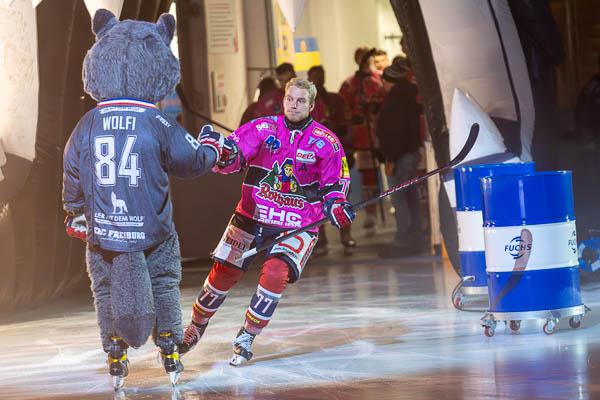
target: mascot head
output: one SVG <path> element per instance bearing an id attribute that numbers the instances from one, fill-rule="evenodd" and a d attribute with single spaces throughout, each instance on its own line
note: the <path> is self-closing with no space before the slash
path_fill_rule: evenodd
<path id="1" fill-rule="evenodd" d="M 172 93 L 180 78 L 180 65 L 169 47 L 175 31 L 175 20 L 172 15 L 162 14 L 156 23 L 127 20 L 119 22 L 109 10 L 99 9 L 94 15 L 92 29 L 96 37 L 96 42 L 87 53 L 83 65 L 83 79 L 85 91 L 93 98 L 98 101 L 114 98 L 132 98 L 155 103 Z"/>

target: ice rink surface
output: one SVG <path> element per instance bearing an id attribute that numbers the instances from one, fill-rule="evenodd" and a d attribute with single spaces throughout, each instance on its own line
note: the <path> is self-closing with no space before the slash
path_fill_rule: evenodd
<path id="1" fill-rule="evenodd" d="M 483 311 L 457 311 L 451 305 L 450 294 L 459 277 L 440 258 L 423 256 L 379 260 L 374 251 L 375 244 L 390 238 L 385 234 L 369 241 L 359 237 L 360 247 L 352 257 L 344 256 L 334 235 L 329 235 L 332 249 L 328 256 L 313 260 L 298 283 L 291 285 L 284 294 L 271 323 L 255 341 L 254 358 L 250 364 L 236 368 L 228 366 L 232 341 L 243 320 L 243 315 L 258 280 L 258 268 L 254 267 L 231 292 L 197 347 L 183 358 L 185 368 L 176 391 L 172 390 L 163 368 L 156 363 L 156 349 L 150 342 L 138 350 L 129 350 L 131 372 L 125 383 L 125 391 L 115 396 L 108 377 L 105 355 L 101 349 L 90 294 L 84 293 L 2 321 L 0 325 L 0 399 L 320 399 L 337 400 L 348 399 L 600 399 L 600 310 L 600 289 L 600 285 L 584 285 L 583 299 L 592 310 L 583 320 L 581 328 L 573 330 L 562 320 L 553 336 L 544 335 L 539 321 L 524 321 L 516 334 L 500 323 L 493 338 L 485 338 L 479 322 L 486 304 L 480 301 L 466 305 Z M 187 323 L 192 302 L 207 273 L 205 268 L 186 269 L 182 294 L 184 319 Z"/>

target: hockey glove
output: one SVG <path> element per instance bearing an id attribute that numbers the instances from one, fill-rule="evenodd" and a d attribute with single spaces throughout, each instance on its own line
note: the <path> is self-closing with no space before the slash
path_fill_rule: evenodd
<path id="1" fill-rule="evenodd" d="M 84 214 L 79 212 L 69 212 L 66 217 L 64 221 L 67 235 L 71 237 L 77 238 L 85 242 L 87 234 L 87 222 Z"/>
<path id="2" fill-rule="evenodd" d="M 328 217 L 332 224 L 339 229 L 349 226 L 352 223 L 356 216 L 355 212 L 351 203 L 342 198 L 330 198 L 323 203 L 323 214 Z"/>
<path id="3" fill-rule="evenodd" d="M 201 145 L 209 147 L 213 149 L 216 154 L 216 159 L 218 163 L 222 156 L 225 138 L 218 132 L 214 131 L 211 125 L 207 124 L 202 127 L 198 140 Z"/>
<path id="4" fill-rule="evenodd" d="M 234 163 L 238 157 L 239 151 L 236 143 L 228 138 L 225 138 L 224 141 L 221 156 L 216 165 L 220 168 L 224 168 Z"/>

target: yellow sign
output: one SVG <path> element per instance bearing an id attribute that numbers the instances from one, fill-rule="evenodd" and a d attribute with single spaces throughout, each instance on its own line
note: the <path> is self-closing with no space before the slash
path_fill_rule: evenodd
<path id="1" fill-rule="evenodd" d="M 294 66 L 296 71 L 307 71 L 313 66 L 321 64 L 320 55 L 318 48 L 316 37 L 301 37 L 294 39 L 294 51 L 295 49 Z"/>

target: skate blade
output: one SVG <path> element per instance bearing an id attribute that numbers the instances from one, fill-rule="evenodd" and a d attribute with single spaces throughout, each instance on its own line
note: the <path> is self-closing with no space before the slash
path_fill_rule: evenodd
<path id="1" fill-rule="evenodd" d="M 248 360 L 242 356 L 237 354 L 234 354 L 230 360 L 229 363 L 231 366 L 239 366 L 243 364 L 248 362 Z"/>
<path id="2" fill-rule="evenodd" d="M 113 386 L 115 392 L 119 392 L 123 387 L 125 378 L 122 376 L 112 376 L 112 380 Z"/>
<path id="3" fill-rule="evenodd" d="M 181 373 L 179 372 L 169 372 L 169 378 L 172 386 L 176 386 L 177 383 Z"/>

